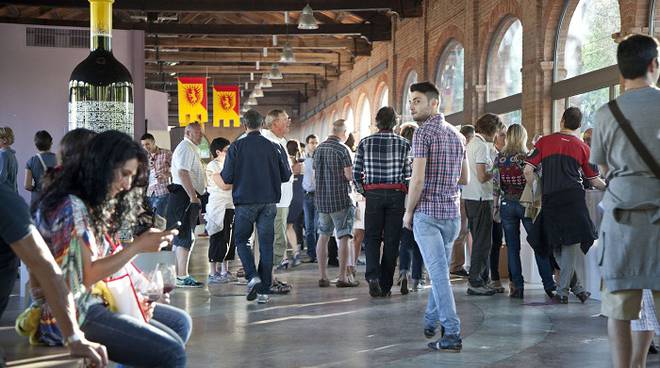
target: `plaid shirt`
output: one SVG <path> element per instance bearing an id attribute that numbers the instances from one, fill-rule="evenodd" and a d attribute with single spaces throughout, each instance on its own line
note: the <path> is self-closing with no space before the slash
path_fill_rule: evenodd
<path id="1" fill-rule="evenodd" d="M 329 136 L 326 141 L 322 142 L 317 148 L 314 154 L 313 166 L 315 171 L 315 180 L 316 184 L 315 201 L 317 210 L 321 213 L 334 213 L 348 208 L 352 203 L 349 196 L 350 188 L 349 182 L 344 174 L 344 168 L 350 168 L 352 165 L 348 147 L 339 141 L 336 136 Z"/>
<path id="2" fill-rule="evenodd" d="M 155 183 L 152 177 L 150 180 L 147 192 L 147 196 L 162 196 L 168 193 L 167 187 L 170 183 L 171 176 L 170 173 L 172 158 L 172 152 L 168 150 L 160 148 L 157 148 L 155 153 L 149 153 L 149 175 L 155 177 Z"/>
<path id="3" fill-rule="evenodd" d="M 356 189 L 362 193 L 364 184 L 407 184 L 408 180 L 411 175 L 411 167 L 408 157 L 411 147 L 407 140 L 389 130 L 382 130 L 377 133 L 361 140 L 358 146 L 353 171 L 353 177 Z"/>
<path id="4" fill-rule="evenodd" d="M 441 220 L 460 218 L 460 195 L 458 181 L 460 177 L 462 162 L 466 155 L 465 144 L 465 139 L 456 128 L 444 121 L 443 114 L 430 116 L 415 132 L 413 138 L 413 157 L 426 159 L 426 165 L 424 185 L 420 200 L 416 208 L 417 211 Z"/>

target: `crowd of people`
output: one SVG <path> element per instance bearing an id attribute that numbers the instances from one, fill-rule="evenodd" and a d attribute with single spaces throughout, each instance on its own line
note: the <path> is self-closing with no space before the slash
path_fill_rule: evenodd
<path id="1" fill-rule="evenodd" d="M 211 161 L 205 164 L 200 157 L 201 124 L 187 124 L 184 138 L 172 152 L 157 146 L 153 134 L 143 134 L 139 144 L 123 133 L 111 131 L 96 133 L 82 129 L 71 130 L 60 142 L 59 162 L 51 151 L 52 137 L 43 130 L 33 136 L 38 153 L 27 161 L 24 188 L 32 193 L 30 209 L 17 194 L 17 160 L 11 147 L 14 133 L 9 127 L 0 128 L 0 313 L 4 311 L 16 277 L 19 256 L 28 266 L 33 304 L 18 320 L 36 317 L 36 326 L 23 332 L 33 340 L 50 345 L 65 345 L 97 367 L 106 365 L 108 359 L 132 366 L 184 367 L 192 321 L 187 312 L 169 305 L 168 290 L 154 300 L 137 293 L 138 316 L 123 312 L 117 304 L 131 293 L 115 289 L 112 282 L 127 274 L 136 285 L 149 280 L 129 263 L 137 254 L 171 248 L 176 258 L 176 287 L 203 287 L 205 283 L 189 275 L 189 263 L 197 238 L 194 228 L 202 222 L 209 237 L 207 284 L 226 284 L 246 278 L 246 300 L 269 304 L 272 295 L 288 294 L 294 286 L 276 277 L 304 262 L 318 265 L 318 287 L 352 288 L 360 285 L 357 270 L 363 248 L 366 262 L 365 280 L 371 298 L 389 298 L 395 284 L 404 296 L 430 281 L 428 302 L 423 317 L 423 332 L 431 349 L 458 352 L 462 349 L 461 327 L 450 278 L 459 276 L 467 280 L 467 296 L 489 297 L 506 292 L 500 274 L 509 274 L 509 298 L 524 299 L 524 283 L 520 254 L 522 244 L 530 243 L 546 295 L 559 304 L 567 304 L 571 293 L 583 304 L 591 297 L 574 270 L 599 235 L 586 204 L 585 189 L 605 190 L 598 254 L 603 280 L 602 313 L 609 318 L 608 327 L 615 367 L 641 366 L 658 324 L 654 306 L 659 300 L 660 188 L 656 162 L 660 156 L 654 110 L 660 108 L 658 44 L 648 36 L 630 36 L 619 44 L 617 57 L 627 92 L 596 113 L 597 126 L 582 140 L 582 112 L 574 106 L 563 111 L 559 132 L 529 140 L 527 130 L 520 124 L 507 125 L 497 114 L 484 114 L 472 125 L 452 126 L 439 111 L 440 93 L 435 85 L 426 81 L 410 86 L 410 112 L 414 121 L 402 125 L 393 107 L 381 107 L 375 117 L 376 132 L 356 142 L 343 119 L 332 122 L 331 133 L 325 140 L 311 134 L 301 142 L 287 139 L 291 120 L 284 110 L 271 110 L 265 117 L 251 109 L 242 116 L 245 132 L 233 142 L 219 137 L 210 142 Z M 500 270 L 500 249 L 506 244 L 507 270 Z M 327 265 L 338 265 L 338 275 L 331 280 Z M 127 229 L 131 236 L 120 242 L 120 232 Z M 528 237 L 522 239 L 521 223 Z"/>

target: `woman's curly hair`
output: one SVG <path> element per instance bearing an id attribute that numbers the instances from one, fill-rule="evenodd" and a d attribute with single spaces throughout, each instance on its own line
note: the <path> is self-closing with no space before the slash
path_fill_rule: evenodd
<path id="1" fill-rule="evenodd" d="M 97 135 L 85 146 L 82 154 L 73 159 L 64 162 L 61 170 L 55 176 L 52 182 L 43 193 L 38 208 L 46 215 L 55 210 L 68 195 L 75 195 L 85 202 L 89 210 L 96 237 L 101 237 L 105 232 L 114 237 L 120 228 L 133 228 L 140 213 L 144 211 L 144 192 L 148 182 L 148 159 L 146 151 L 126 134 L 118 131 L 106 131 Z M 131 159 L 138 159 L 137 173 L 129 190 L 121 192 L 114 198 L 109 197 L 111 186 L 115 178 L 115 172 Z"/>

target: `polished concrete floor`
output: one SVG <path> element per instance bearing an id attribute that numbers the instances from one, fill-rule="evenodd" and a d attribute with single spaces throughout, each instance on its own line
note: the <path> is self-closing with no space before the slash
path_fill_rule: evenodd
<path id="1" fill-rule="evenodd" d="M 316 265 L 305 264 L 295 269 L 279 273 L 277 277 L 292 284 L 294 288 L 290 295 L 273 297 L 269 305 L 245 302 L 244 285 L 214 285 L 201 289 L 176 289 L 172 303 L 189 311 L 194 321 L 194 331 L 187 348 L 189 367 L 438 367 L 611 367 L 605 319 L 598 317 L 600 303 L 591 300 L 583 305 L 573 298 L 568 305 L 550 304 L 540 286 L 527 285 L 525 301 L 511 299 L 502 294 L 491 297 L 466 296 L 464 279 L 453 280 L 458 311 L 462 323 L 463 349 L 460 354 L 442 353 L 429 350 L 422 332 L 422 316 L 430 288 L 402 297 L 396 288 L 388 299 L 371 299 L 365 283 L 354 289 L 317 288 Z M 49 351 L 44 348 L 30 348 L 24 340 L 15 337 L 10 326 L 19 309 L 17 296 L 0 322 L 0 341 L 10 361 Z M 206 242 L 203 238 L 193 252 L 192 273 L 202 278 L 206 271 Z M 660 367 L 659 357 L 651 354 L 648 367 Z M 329 268 L 330 275 L 336 272 L 337 268 Z"/>

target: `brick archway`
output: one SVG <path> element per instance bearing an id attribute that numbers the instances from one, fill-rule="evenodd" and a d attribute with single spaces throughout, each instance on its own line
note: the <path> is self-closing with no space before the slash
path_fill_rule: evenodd
<path id="1" fill-rule="evenodd" d="M 432 75 L 434 79 L 437 74 L 439 65 L 439 61 L 443 53 L 453 40 L 459 43 L 465 48 L 465 38 L 462 30 L 457 26 L 452 24 L 443 30 L 438 39 L 431 55 L 430 60 L 428 60 L 428 64 L 434 66 Z"/>
<path id="2" fill-rule="evenodd" d="M 500 0 L 491 13 L 487 21 L 480 26 L 480 35 L 479 40 L 483 40 L 480 47 L 479 70 L 478 80 L 480 85 L 486 85 L 487 65 L 489 53 L 491 48 L 494 43 L 493 41 L 495 37 L 502 37 L 502 24 L 512 17 L 522 22 L 522 11 L 518 2 L 514 0 Z M 523 30 L 524 32 L 524 23 Z"/>

